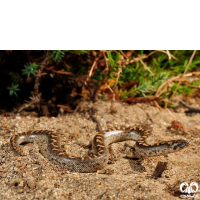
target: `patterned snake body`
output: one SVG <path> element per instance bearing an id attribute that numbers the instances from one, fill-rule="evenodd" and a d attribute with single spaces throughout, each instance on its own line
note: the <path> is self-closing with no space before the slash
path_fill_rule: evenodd
<path id="1" fill-rule="evenodd" d="M 60 147 L 60 143 L 58 134 L 52 131 L 44 130 L 34 131 L 30 131 L 13 135 L 10 140 L 11 145 L 15 152 L 21 155 L 23 154 L 20 150 L 19 145 L 23 143 L 28 143 L 36 141 L 39 145 L 40 151 L 43 156 L 47 158 L 51 161 L 70 171 L 75 172 L 94 172 L 103 168 L 107 165 L 108 159 L 109 158 L 108 145 L 112 143 L 128 140 L 132 140 L 137 141 L 135 146 L 132 150 L 132 157 L 142 158 L 149 156 L 156 156 L 174 152 L 183 149 L 189 145 L 189 141 L 179 140 L 174 140 L 160 143 L 152 145 L 148 145 L 146 140 L 152 135 L 152 129 L 149 125 L 143 124 L 139 126 L 125 127 L 116 127 L 106 130 L 99 132 L 94 138 L 92 142 L 93 152 L 93 156 L 81 157 L 74 157 L 69 155 L 62 151 Z"/>

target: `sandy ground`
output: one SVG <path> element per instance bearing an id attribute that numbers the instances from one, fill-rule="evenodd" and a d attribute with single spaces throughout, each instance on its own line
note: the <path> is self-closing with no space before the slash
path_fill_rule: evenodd
<path id="1" fill-rule="evenodd" d="M 152 104 L 139 104 L 131 105 L 120 103 L 114 103 L 115 114 L 110 114 L 110 102 L 101 102 L 91 103 L 83 103 L 80 107 L 83 112 L 72 114 L 68 114 L 63 116 L 47 118 L 46 117 L 36 118 L 29 116 L 23 116 L 11 114 L 10 117 L 0 116 L 0 199 L 104 199 L 180 199 L 180 184 L 184 182 L 190 183 L 195 181 L 200 188 L 200 114 L 195 114 L 191 116 L 186 116 L 184 112 L 185 108 L 180 108 L 177 113 L 167 110 L 161 111 Z M 89 118 L 88 111 L 93 105 L 96 110 L 96 116 L 104 129 L 116 124 L 121 125 L 132 125 L 147 121 L 153 123 L 153 138 L 150 143 L 158 142 L 163 140 L 182 139 L 190 141 L 190 146 L 178 152 L 162 156 L 148 158 L 141 161 L 126 158 L 127 147 L 123 144 L 135 145 L 134 141 L 123 142 L 115 143 L 110 146 L 110 159 L 106 168 L 98 172 L 92 173 L 72 173 L 62 169 L 58 166 L 53 164 L 41 155 L 37 143 L 22 145 L 25 156 L 21 157 L 15 155 L 10 146 L 9 140 L 12 135 L 19 132 L 38 129 L 45 129 L 57 131 L 60 135 L 62 145 L 65 149 L 67 153 L 76 156 L 83 156 L 91 152 L 87 146 L 96 133 L 96 124 Z M 152 175 L 157 165 L 158 161 L 167 162 L 167 170 L 165 170 L 160 178 L 155 179 Z M 177 120 L 184 125 L 184 131 L 169 131 L 168 128 L 173 120 Z M 195 199 L 200 199 L 200 195 L 197 191 Z"/>

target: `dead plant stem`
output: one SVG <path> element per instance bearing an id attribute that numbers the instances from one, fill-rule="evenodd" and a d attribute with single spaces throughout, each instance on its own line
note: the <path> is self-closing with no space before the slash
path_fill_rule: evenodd
<path id="1" fill-rule="evenodd" d="M 166 103 L 165 105 L 165 109 L 166 109 L 169 103 L 176 93 L 178 89 L 178 88 L 180 85 L 182 81 L 182 77 L 184 76 L 188 69 L 188 68 L 190 65 L 196 53 L 196 50 L 194 50 L 192 55 L 191 56 L 189 61 L 187 65 L 183 74 L 184 75 L 181 75 L 179 82 L 177 85 L 177 86 L 174 92 L 170 98 Z"/>

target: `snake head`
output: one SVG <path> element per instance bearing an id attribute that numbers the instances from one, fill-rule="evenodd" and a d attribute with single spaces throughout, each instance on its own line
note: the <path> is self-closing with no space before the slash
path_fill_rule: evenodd
<path id="1" fill-rule="evenodd" d="M 145 143 L 139 143 L 137 142 L 135 146 L 130 148 L 128 153 L 127 156 L 129 158 L 143 158 L 151 156 L 157 156 L 164 155 L 169 153 L 173 153 L 177 151 L 181 150 L 189 145 L 189 142 L 184 140 L 170 140 L 172 141 L 167 141 L 159 143 L 152 145 L 148 145 Z"/>
<path id="2" fill-rule="evenodd" d="M 173 149 L 173 153 L 175 151 L 178 151 L 188 146 L 189 145 L 189 141 L 181 140 L 172 140 L 174 141 L 169 141 L 170 144 L 172 149 Z"/>

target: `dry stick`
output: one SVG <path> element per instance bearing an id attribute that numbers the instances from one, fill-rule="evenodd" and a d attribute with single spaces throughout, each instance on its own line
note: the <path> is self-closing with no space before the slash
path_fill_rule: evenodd
<path id="1" fill-rule="evenodd" d="M 156 93 L 155 96 L 158 97 L 164 92 L 164 88 L 161 93 L 160 91 L 163 87 L 171 82 L 177 80 L 175 79 L 179 79 L 185 77 L 189 77 L 195 75 L 200 75 L 200 72 L 191 72 L 193 73 L 189 73 L 184 75 L 179 75 L 170 79 L 169 79 L 159 86 L 159 88 L 158 88 Z"/>
<path id="2" fill-rule="evenodd" d="M 101 85 L 105 84 L 108 79 L 109 78 L 106 78 L 107 75 L 109 71 L 109 66 L 107 60 L 107 58 L 105 54 L 105 50 L 100 51 L 103 53 L 104 58 L 106 65 L 106 69 L 104 69 L 103 73 L 104 75 L 103 80 L 101 84 L 100 86 L 99 84 L 99 89 Z"/>
<path id="3" fill-rule="evenodd" d="M 86 80 L 87 82 L 89 80 L 91 76 L 95 66 L 100 57 L 101 53 L 101 51 L 98 56 L 94 61 L 90 71 Z"/>
<path id="4" fill-rule="evenodd" d="M 170 60 L 170 57 L 172 57 L 174 59 L 177 60 L 177 58 L 171 54 L 170 53 L 168 50 L 167 51 L 164 51 L 164 50 L 157 50 L 150 53 L 147 56 L 148 57 L 157 52 L 161 52 L 167 54 Z M 167 52 L 168 51 L 168 52 Z"/>
<path id="5" fill-rule="evenodd" d="M 160 99 L 154 96 L 147 96 L 145 97 L 132 97 L 121 100 L 118 101 L 121 102 L 125 102 L 138 103 L 151 102 L 159 100 Z"/>
<path id="6" fill-rule="evenodd" d="M 105 84 L 112 93 L 114 94 L 114 92 L 111 87 L 107 84 Z"/>
<path id="7" fill-rule="evenodd" d="M 113 99 L 111 101 L 111 105 L 110 110 L 113 110 L 113 102 L 115 99 L 115 94 L 111 87 L 109 85 L 105 84 L 112 93 L 113 95 Z"/>
<path id="8" fill-rule="evenodd" d="M 99 57 L 96 57 L 91 68 L 87 78 L 86 81 L 87 83 L 89 81 L 95 66 L 97 63 L 97 62 L 102 54 L 101 51 L 98 56 Z M 99 84 L 98 88 L 95 89 L 93 93 L 92 98 L 95 99 L 96 98 L 96 94 L 100 87 L 100 86 Z M 79 107 L 78 105 L 75 110 L 76 113 L 76 109 L 80 108 Z"/>
<path id="9" fill-rule="evenodd" d="M 104 70 L 106 75 L 107 75 L 106 71 L 107 73 L 109 69 L 108 61 L 107 63 L 107 58 L 105 54 L 105 51 L 103 49 L 102 51 L 106 65 L 106 69 Z"/>
<path id="10" fill-rule="evenodd" d="M 62 105 L 57 105 L 57 107 L 63 108 L 65 111 L 70 112 L 74 112 L 70 107 Z"/>
<path id="11" fill-rule="evenodd" d="M 113 90 L 114 90 L 113 96 L 113 100 L 115 100 L 115 95 L 116 91 L 119 78 L 120 74 L 121 72 L 122 74 L 122 68 L 118 68 L 118 71 L 116 79 L 115 86 Z"/>
<path id="12" fill-rule="evenodd" d="M 39 94 L 39 87 L 40 83 L 38 82 L 40 82 L 40 78 L 44 67 L 45 67 L 47 60 L 49 59 L 48 54 L 48 52 L 46 56 L 46 57 L 43 61 L 40 66 L 40 70 L 39 68 L 38 73 L 36 76 L 34 87 L 34 96 L 38 96 Z"/>
<path id="13" fill-rule="evenodd" d="M 96 94 L 96 93 L 102 85 L 106 83 L 108 79 L 109 78 L 106 78 L 107 75 L 109 71 L 108 58 L 107 58 L 105 53 L 106 51 L 105 50 L 101 50 L 99 55 L 99 59 L 100 57 L 103 53 L 105 63 L 106 65 L 106 67 L 103 72 L 104 76 L 103 77 L 103 82 L 102 80 L 101 85 L 100 83 L 97 89 L 96 89 L 94 93 Z"/>
<path id="14" fill-rule="evenodd" d="M 192 88 L 200 89 L 200 85 L 198 86 L 191 85 L 186 83 L 184 83 L 184 85 Z"/>
<path id="15" fill-rule="evenodd" d="M 71 75 L 71 72 L 67 72 L 62 69 L 62 70 L 57 71 L 53 70 L 52 71 L 52 72 L 60 74 Z"/>
<path id="16" fill-rule="evenodd" d="M 161 108 L 156 100 L 153 101 L 156 107 L 160 110 L 162 110 L 162 108 Z"/>
<path id="17" fill-rule="evenodd" d="M 64 60 L 63 62 L 68 69 L 70 69 L 70 68 L 66 62 Z"/>
<path id="18" fill-rule="evenodd" d="M 102 83 L 100 84 L 99 85 L 97 89 L 95 89 L 93 97 L 94 96 L 95 96 L 97 91 L 98 91 L 101 86 L 101 85 L 105 84 L 107 80 L 106 77 L 109 71 L 109 66 L 107 62 L 107 58 L 105 54 L 105 50 L 101 50 L 99 54 L 98 58 L 96 58 L 94 62 L 92 67 L 95 66 L 96 63 L 99 59 L 102 54 L 103 54 L 106 65 L 106 68 L 103 72 L 104 75 Z M 92 73 L 93 68 L 91 68 L 90 72 Z M 90 77 L 91 76 L 89 72 L 89 76 L 87 77 Z"/>
<path id="19" fill-rule="evenodd" d="M 166 87 L 165 86 L 161 92 L 160 92 L 159 96 L 163 93 L 168 90 L 169 85 L 168 81 Z"/>
<path id="20" fill-rule="evenodd" d="M 115 50 L 112 50 L 117 54 L 119 53 Z"/>
<path id="21" fill-rule="evenodd" d="M 161 176 L 163 172 L 163 171 L 167 169 L 167 162 L 160 162 L 160 160 L 157 164 L 156 168 L 153 174 L 153 177 L 157 178 L 160 177 L 161 177 Z"/>
<path id="22" fill-rule="evenodd" d="M 182 80 L 180 79 L 178 84 L 177 85 L 177 86 L 174 92 L 170 98 L 166 103 L 165 105 L 165 109 L 166 109 L 169 103 L 176 93 L 178 89 L 178 88 L 180 85 Z M 185 75 L 185 74 L 188 69 L 188 68 L 190 65 L 193 59 L 195 54 L 196 54 L 196 50 L 194 50 L 193 54 L 191 56 L 187 66 L 186 67 L 184 72 L 183 75 Z M 182 76 L 181 77 L 182 79 Z"/>
<path id="23" fill-rule="evenodd" d="M 157 50 L 155 51 L 154 51 L 148 54 L 149 55 L 142 54 L 144 55 L 140 56 L 140 58 L 139 57 L 135 58 L 131 59 L 133 60 L 120 61 L 125 65 L 130 64 L 136 62 L 140 60 L 141 57 L 141 59 L 145 59 L 152 55 L 153 54 L 157 52 L 161 52 L 167 54 L 170 60 L 172 58 L 175 60 L 177 60 L 177 58 L 171 54 L 168 50 L 164 51 L 165 50 Z"/>
<path id="24" fill-rule="evenodd" d="M 120 68 L 118 68 L 118 71 L 116 79 L 115 86 L 113 90 L 111 89 L 109 85 L 106 84 L 109 89 L 110 89 L 113 94 L 113 100 L 115 100 L 115 91 L 117 87 L 118 82 L 120 74 L 121 72 L 122 74 L 122 69 Z M 107 58 L 105 54 L 105 51 L 101 51 L 103 52 L 103 54 L 106 64 L 106 70 L 104 70 L 108 72 L 109 67 L 107 62 Z M 113 91 L 114 90 L 114 93 Z"/>
<path id="25" fill-rule="evenodd" d="M 125 61 L 124 65 L 125 64 L 127 64 L 132 63 L 138 60 L 139 59 L 142 64 L 144 65 L 145 69 L 147 69 L 151 74 L 152 75 L 154 76 L 153 72 L 152 72 L 149 68 L 143 61 L 142 58 L 144 59 L 145 58 L 147 58 L 151 55 L 157 52 L 158 51 L 162 52 L 167 54 L 170 60 L 171 58 L 178 59 L 175 57 L 171 54 L 170 54 L 169 50 L 163 51 L 165 50 L 157 50 L 152 52 L 151 53 L 146 56 L 147 55 L 142 55 L 142 57 L 140 55 L 138 55 L 138 58 L 133 58 L 131 61 Z M 156 101 L 154 101 L 155 105 L 160 109 L 162 109 Z M 122 53 L 123 56 L 124 54 L 122 50 L 118 50 Z M 158 89 L 157 93 L 159 91 Z M 126 55 L 125 57 L 127 58 Z"/>
<path id="26" fill-rule="evenodd" d="M 124 54 L 127 56 L 128 60 L 130 59 L 134 51 L 135 50 L 129 50 Z"/>
<path id="27" fill-rule="evenodd" d="M 43 69 L 46 65 L 47 62 L 49 58 L 49 54 L 47 51 L 46 57 L 41 64 L 37 74 L 36 77 L 34 87 L 34 91 L 33 91 L 30 104 L 33 104 L 35 99 L 39 100 L 38 101 L 36 105 L 36 107 L 38 111 L 38 113 L 40 112 L 41 108 L 41 93 L 39 93 L 39 87 L 42 74 Z"/>
<path id="28" fill-rule="evenodd" d="M 169 58 L 170 61 L 171 59 L 171 55 L 169 51 L 170 50 L 166 50 L 167 54 Z"/>
<path id="29" fill-rule="evenodd" d="M 144 66 L 146 70 L 147 70 L 152 74 L 150 75 L 154 76 L 153 72 L 149 69 L 149 67 L 145 64 L 141 58 L 141 56 L 139 54 L 138 57 L 140 61 Z"/>
<path id="30" fill-rule="evenodd" d="M 130 59 L 126 56 L 126 55 L 122 50 L 119 50 L 122 55 L 128 60 Z"/>
<path id="31" fill-rule="evenodd" d="M 129 61 L 121 61 L 123 65 L 127 65 L 135 62 L 140 60 L 138 57 L 136 58 L 133 57 L 133 59 Z M 144 54 L 140 57 L 143 59 L 147 58 L 147 55 Z M 118 62 L 119 62 L 119 61 L 118 60 Z"/>

